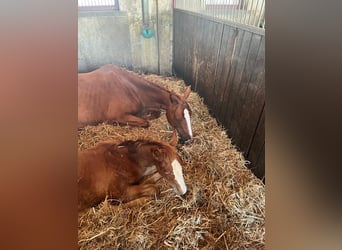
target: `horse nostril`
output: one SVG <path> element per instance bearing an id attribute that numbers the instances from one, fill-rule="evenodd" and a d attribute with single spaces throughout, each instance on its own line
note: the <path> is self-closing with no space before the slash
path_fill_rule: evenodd
<path id="1" fill-rule="evenodd" d="M 189 136 L 183 137 L 185 136 L 180 136 L 180 138 L 179 143 L 182 144 L 183 144 L 191 138 Z"/>

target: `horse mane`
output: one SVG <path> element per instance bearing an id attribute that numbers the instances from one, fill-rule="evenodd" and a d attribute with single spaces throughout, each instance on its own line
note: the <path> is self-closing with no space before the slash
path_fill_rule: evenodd
<path id="1" fill-rule="evenodd" d="M 146 145 L 153 146 L 157 146 L 165 148 L 167 147 L 167 143 L 159 141 L 152 140 L 143 138 L 140 138 L 136 140 L 127 140 L 123 141 L 109 140 L 103 141 L 98 144 L 98 146 L 107 147 L 105 148 L 118 147 L 128 147 L 137 148 L 137 147 Z"/>
<path id="2" fill-rule="evenodd" d="M 124 141 L 119 144 L 118 143 L 118 147 L 133 147 L 135 149 L 139 147 L 140 146 L 146 146 L 144 145 L 152 146 L 156 146 L 160 147 L 165 148 L 165 143 L 160 142 L 156 141 L 154 141 L 147 139 L 139 139 L 137 140 L 128 140 Z"/>
<path id="3" fill-rule="evenodd" d="M 133 73 L 133 75 L 137 76 L 139 78 L 144 81 L 148 84 L 158 88 L 167 92 L 170 94 L 176 94 L 178 97 L 178 94 L 173 91 L 169 90 L 166 88 L 157 84 L 158 83 L 155 83 L 147 79 L 146 79 L 140 75 L 132 71 L 126 71 L 132 73 Z"/>
<path id="4" fill-rule="evenodd" d="M 150 84 L 155 86 L 161 89 L 165 90 L 170 93 L 171 93 L 171 91 L 167 89 L 166 88 L 159 85 L 151 81 L 144 78 L 140 75 L 139 76 L 140 78 L 144 80 Z"/>

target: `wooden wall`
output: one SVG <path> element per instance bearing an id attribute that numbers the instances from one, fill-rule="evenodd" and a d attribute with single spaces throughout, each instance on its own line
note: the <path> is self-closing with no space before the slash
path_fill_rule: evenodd
<path id="1" fill-rule="evenodd" d="M 264 30 L 247 26 L 232 24 L 191 12 L 178 9 L 174 9 L 173 62 L 174 73 L 179 77 L 184 79 L 186 83 L 191 85 L 193 90 L 203 97 L 211 112 L 218 122 L 226 128 L 229 136 L 233 142 L 251 163 L 249 166 L 259 178 L 263 178 L 265 174 L 265 147 L 265 127 L 264 123 L 265 91 L 265 41 Z"/>

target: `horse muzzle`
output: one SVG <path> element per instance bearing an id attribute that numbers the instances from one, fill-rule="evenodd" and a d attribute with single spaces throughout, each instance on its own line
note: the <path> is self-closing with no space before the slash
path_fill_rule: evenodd
<path id="1" fill-rule="evenodd" d="M 180 144 L 183 144 L 191 139 L 192 138 L 188 135 L 189 136 L 180 136 L 179 141 Z"/>

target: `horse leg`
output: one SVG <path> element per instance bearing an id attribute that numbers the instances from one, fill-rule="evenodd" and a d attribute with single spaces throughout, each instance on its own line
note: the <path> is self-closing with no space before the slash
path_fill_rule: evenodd
<path id="1" fill-rule="evenodd" d="M 125 114 L 127 115 L 122 116 L 117 122 L 122 125 L 128 125 L 133 126 L 142 127 L 146 128 L 149 127 L 149 123 L 148 121 L 144 119 L 130 114 Z"/>
<path id="2" fill-rule="evenodd" d="M 149 109 L 143 112 L 143 116 L 147 119 L 151 119 L 150 120 L 159 118 L 161 114 L 161 110 L 159 109 Z"/>
<path id="3" fill-rule="evenodd" d="M 152 175 L 147 177 L 142 183 L 145 184 L 155 184 L 158 180 L 162 178 L 162 176 L 157 172 Z"/>
<path id="4" fill-rule="evenodd" d="M 134 185 L 127 187 L 127 188 L 124 193 L 122 199 L 123 202 L 127 202 L 131 201 L 144 197 L 152 197 L 157 194 L 157 190 L 154 184 L 143 184 L 139 185 Z"/>
<path id="5" fill-rule="evenodd" d="M 122 204 L 122 207 L 126 208 L 130 208 L 138 206 L 141 206 L 145 204 L 149 201 L 152 199 L 150 199 L 145 197 L 141 197 L 143 198 L 140 198 L 130 201 L 126 203 Z"/>

